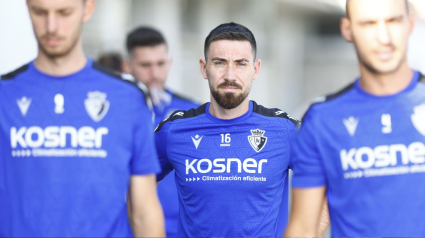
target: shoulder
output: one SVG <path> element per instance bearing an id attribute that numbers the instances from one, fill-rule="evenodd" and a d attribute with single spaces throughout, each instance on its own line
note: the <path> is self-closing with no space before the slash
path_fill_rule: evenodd
<path id="1" fill-rule="evenodd" d="M 350 91 L 352 91 L 355 87 L 355 83 L 354 81 L 337 92 L 315 98 L 307 111 L 304 115 L 302 119 L 303 123 L 307 115 L 310 115 L 314 113 L 312 112 L 320 111 L 325 108 L 327 107 L 331 107 L 334 109 L 337 103 L 338 104 L 343 98 L 344 100 L 344 96 L 348 95 Z"/>
<path id="2" fill-rule="evenodd" d="M 205 111 L 207 103 L 205 103 L 197 108 L 193 108 L 189 110 L 179 110 L 172 113 L 168 118 L 164 120 L 159 124 L 155 130 L 155 132 L 159 132 L 165 125 L 171 123 L 176 120 L 183 120 L 196 117 L 201 115 L 205 114 Z"/>
<path id="3" fill-rule="evenodd" d="M 253 112 L 266 117 L 275 118 L 281 118 L 291 122 L 294 126 L 295 125 L 298 129 L 300 125 L 300 121 L 292 117 L 287 113 L 280 109 L 276 108 L 267 108 L 261 105 L 259 105 L 254 101 L 252 101 L 253 105 Z"/>
<path id="4" fill-rule="evenodd" d="M 0 79 L 3 80 L 7 80 L 12 79 L 21 74 L 29 69 L 29 64 L 26 64 L 22 66 L 13 71 L 6 74 L 0 76 Z"/>
<path id="5" fill-rule="evenodd" d="M 130 91 L 132 91 L 140 95 L 142 95 L 145 101 L 145 103 L 148 98 L 147 91 L 143 90 L 143 87 L 140 87 L 136 82 L 129 80 L 123 76 L 114 72 L 114 71 L 108 68 L 97 62 L 93 61 L 93 65 L 92 67 L 94 71 L 104 76 L 105 78 L 110 79 L 110 82 L 115 84 L 120 87 L 122 87 Z"/>

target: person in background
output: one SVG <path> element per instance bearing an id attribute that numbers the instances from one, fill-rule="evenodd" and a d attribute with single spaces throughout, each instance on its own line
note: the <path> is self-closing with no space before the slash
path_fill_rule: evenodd
<path id="1" fill-rule="evenodd" d="M 122 74 L 123 72 L 122 66 L 123 62 L 122 63 L 122 58 L 121 54 L 117 53 L 105 53 L 100 56 L 98 60 L 99 63 L 109 68 L 118 74 Z"/>
<path id="2" fill-rule="evenodd" d="M 415 25 L 415 18 L 406 0 L 347 0 L 347 15 L 341 21 L 341 31 L 345 40 L 354 44 L 360 69 L 360 77 L 353 83 L 338 92 L 319 99 L 310 108 L 304 117 L 302 127 L 293 147 L 294 160 L 293 164 L 294 172 L 292 187 L 293 201 L 291 217 L 285 237 L 317 237 L 316 228 L 318 224 L 322 205 L 326 194 L 331 222 L 331 232 L 333 237 L 425 237 L 425 212 L 425 190 L 423 184 L 425 178 L 425 79 L 420 73 L 409 66 L 407 59 L 408 42 Z"/>
<path id="3" fill-rule="evenodd" d="M 152 133 L 151 113 L 146 105 L 143 93 L 134 85 L 125 81 L 118 75 L 87 57 L 83 52 L 81 32 L 83 26 L 91 17 L 95 8 L 95 0 L 26 0 L 38 47 L 38 54 L 36 59 L 14 71 L 2 76 L 0 82 L 0 237 L 133 237 L 164 237 L 163 214 L 157 197 L 155 176 L 160 170 Z M 126 196 L 129 192 L 131 200 L 130 208 L 131 212 L 130 223 L 127 216 Z"/>
<path id="4" fill-rule="evenodd" d="M 153 109 L 155 117 L 154 124 L 156 126 L 173 112 L 177 110 L 187 110 L 192 108 L 196 108 L 200 105 L 164 87 L 173 61 L 169 55 L 167 42 L 160 32 L 150 27 L 139 27 L 128 34 L 126 44 L 129 57 L 128 61 L 124 63 L 124 68 L 125 72 L 130 74 L 140 83 L 146 86 L 149 91 L 153 105 Z M 179 208 L 177 192 L 174 173 L 170 173 L 157 187 L 159 198 L 163 208 L 165 219 L 167 237 L 173 237 L 177 235 L 178 213 Z"/>

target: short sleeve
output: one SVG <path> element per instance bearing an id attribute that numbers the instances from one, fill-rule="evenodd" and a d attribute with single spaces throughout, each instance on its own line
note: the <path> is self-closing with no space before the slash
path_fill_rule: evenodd
<path id="1" fill-rule="evenodd" d="M 169 123 L 167 123 L 161 127 L 156 133 L 155 131 L 155 140 L 156 148 L 158 155 L 159 161 L 161 168 L 161 173 L 157 173 L 157 181 L 160 181 L 168 174 L 174 169 L 169 161 L 167 154 L 167 145 L 168 129 Z"/>
<path id="2" fill-rule="evenodd" d="M 138 102 L 134 116 L 135 123 L 134 127 L 133 156 L 131 163 L 131 174 L 134 175 L 155 174 L 160 172 L 160 168 L 154 142 L 152 119 L 152 113 L 144 102 L 143 95 L 141 94 L 141 98 Z"/>
<path id="3" fill-rule="evenodd" d="M 292 187 L 297 188 L 304 188 L 325 186 L 327 181 L 325 172 L 323 167 L 322 160 L 318 147 L 317 134 L 320 128 L 315 126 L 313 113 L 310 110 L 306 113 L 299 132 L 291 142 L 291 167 L 294 173 L 292 183 Z"/>

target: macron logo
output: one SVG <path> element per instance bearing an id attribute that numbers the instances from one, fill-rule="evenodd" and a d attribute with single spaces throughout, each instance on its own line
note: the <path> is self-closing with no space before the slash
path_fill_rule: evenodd
<path id="1" fill-rule="evenodd" d="M 32 101 L 32 99 L 30 98 L 28 98 L 24 96 L 25 97 L 21 97 L 23 98 L 17 100 L 17 103 L 22 115 L 25 116 L 26 116 L 27 112 Z"/>
<path id="2" fill-rule="evenodd" d="M 197 135 L 196 134 L 195 138 L 191 137 L 194 144 L 196 148 L 197 150 L 198 148 L 198 147 L 203 137 L 204 136 L 199 137 L 201 136 Z"/>
<path id="3" fill-rule="evenodd" d="M 359 120 L 351 116 L 351 117 L 347 118 L 349 119 L 344 119 L 343 122 L 347 130 L 350 135 L 350 136 L 354 136 Z"/>

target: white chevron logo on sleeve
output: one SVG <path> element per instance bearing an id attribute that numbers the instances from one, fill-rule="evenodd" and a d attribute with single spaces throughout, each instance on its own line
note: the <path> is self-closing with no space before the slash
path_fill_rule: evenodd
<path id="1" fill-rule="evenodd" d="M 350 135 L 350 136 L 354 136 L 359 120 L 351 116 L 351 117 L 347 118 L 349 119 L 344 119 L 343 122 L 347 130 Z"/>
<path id="2" fill-rule="evenodd" d="M 25 116 L 26 116 L 27 112 L 32 101 L 32 99 L 30 98 L 28 98 L 24 96 L 25 97 L 21 97 L 23 98 L 17 100 L 17 103 L 22 115 Z"/>
<path id="3" fill-rule="evenodd" d="M 196 148 L 197 150 L 198 148 L 198 147 L 203 137 L 204 136 L 199 137 L 201 136 L 197 135 L 196 134 L 195 138 L 191 137 L 194 144 Z"/>

